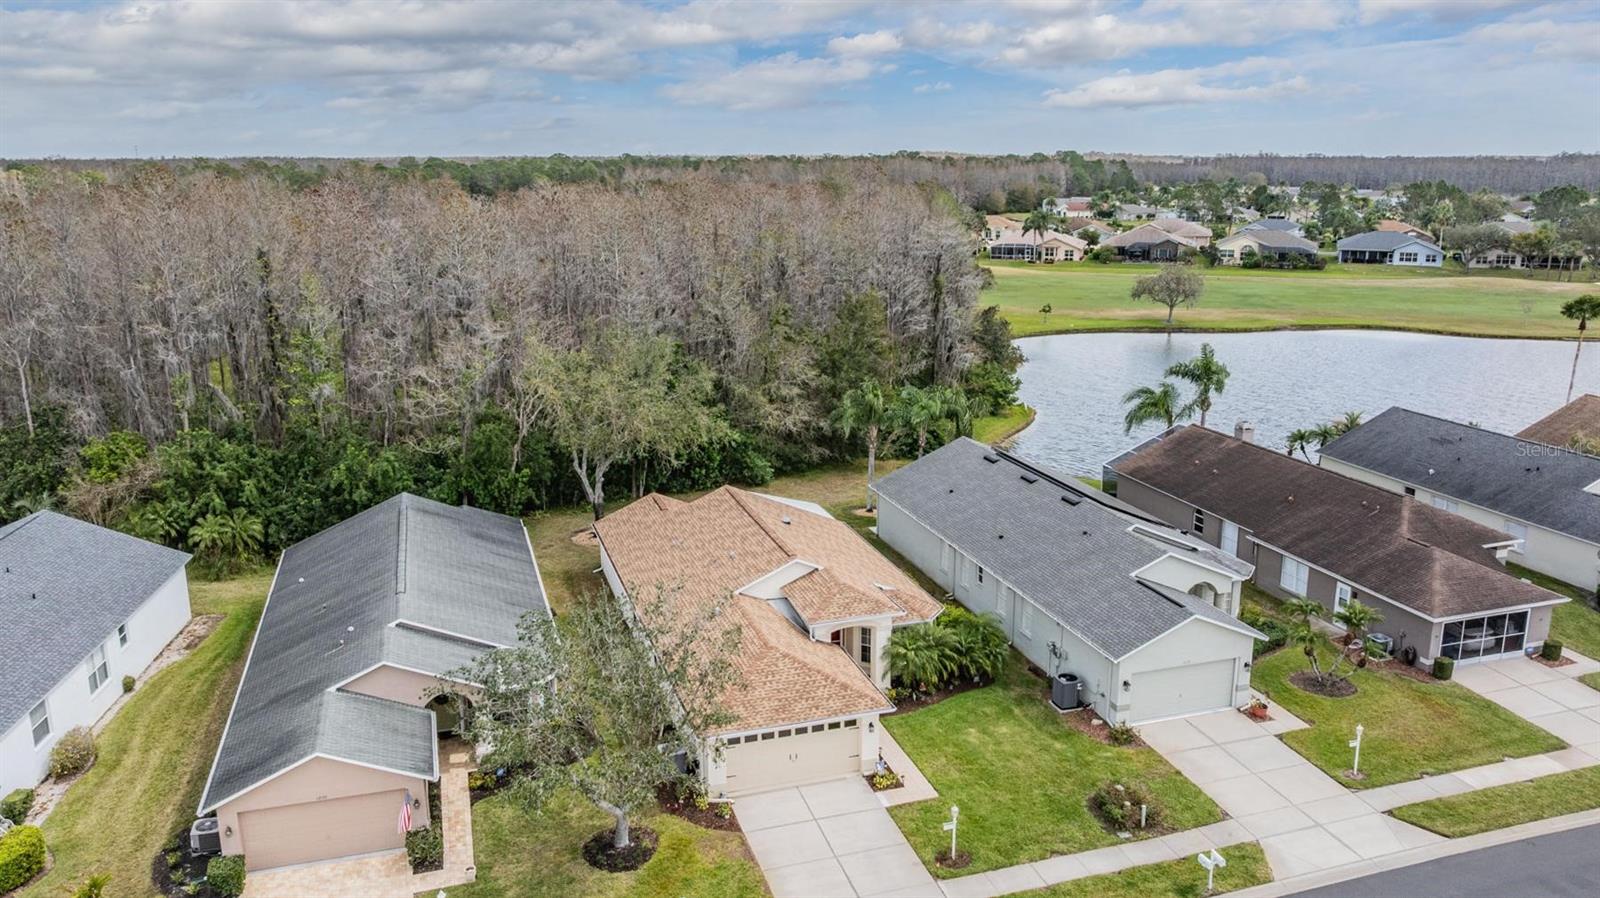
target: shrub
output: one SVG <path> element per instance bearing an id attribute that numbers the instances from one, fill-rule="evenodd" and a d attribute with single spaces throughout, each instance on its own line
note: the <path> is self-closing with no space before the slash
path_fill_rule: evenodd
<path id="1" fill-rule="evenodd" d="M 1563 645 L 1561 641 L 1547 639 L 1540 651 L 1541 657 L 1549 661 L 1559 661 L 1562 655 Z"/>
<path id="2" fill-rule="evenodd" d="M 131 675 L 125 675 L 122 679 L 122 689 L 123 693 L 130 693 L 134 690 L 136 682 L 135 677 Z"/>
<path id="3" fill-rule="evenodd" d="M 1438 656 L 1433 660 L 1432 675 L 1436 678 L 1442 680 L 1448 680 L 1452 678 L 1455 660 L 1445 656 Z"/>
<path id="4" fill-rule="evenodd" d="M 1254 642 L 1253 655 L 1258 657 L 1263 654 L 1280 648 L 1288 642 L 1288 628 L 1280 621 L 1266 615 L 1254 607 L 1243 606 L 1239 616 L 1242 621 L 1267 636 L 1266 640 Z"/>
<path id="5" fill-rule="evenodd" d="M 469 772 L 468 777 L 468 786 L 470 791 L 481 791 L 493 788 L 497 783 L 496 777 L 491 773 L 474 770 Z"/>
<path id="6" fill-rule="evenodd" d="M 0 895 L 18 888 L 38 874 L 45 867 L 46 853 L 45 842 L 40 830 L 37 826 L 26 825 L 13 828 L 0 838 Z"/>
<path id="7" fill-rule="evenodd" d="M 891 770 L 887 770 L 875 774 L 872 778 L 872 785 L 875 790 L 883 790 L 897 787 L 901 785 L 901 777 L 896 773 Z"/>
<path id="8" fill-rule="evenodd" d="M 955 663 L 957 675 L 975 680 L 996 677 L 1004 668 L 1009 655 L 1009 641 L 997 618 L 989 613 L 978 615 L 963 609 L 949 609 L 937 619 L 937 624 L 948 629 L 955 635 L 957 652 Z"/>
<path id="9" fill-rule="evenodd" d="M 442 864 L 443 854 L 442 834 L 439 827 L 432 826 L 425 829 L 411 830 L 406 837 L 406 848 L 409 860 L 414 871 L 438 866 Z"/>
<path id="10" fill-rule="evenodd" d="M 72 898 L 102 898 L 105 888 L 111 879 L 110 874 L 95 874 L 88 877 L 72 894 Z"/>
<path id="11" fill-rule="evenodd" d="M 1144 828 L 1158 826 L 1162 818 L 1162 810 L 1151 795 L 1139 785 L 1108 782 L 1091 795 L 1091 803 L 1102 819 L 1113 828 L 1120 831 L 1129 831 L 1140 828 L 1142 805 L 1144 809 Z"/>
<path id="12" fill-rule="evenodd" d="M 50 754 L 49 772 L 53 777 L 62 778 L 82 772 L 92 764 L 95 758 L 95 750 L 94 737 L 88 728 L 80 726 L 67 731 L 54 746 Z"/>
<path id="13" fill-rule="evenodd" d="M 1108 738 L 1112 744 L 1123 746 L 1132 744 L 1137 738 L 1137 732 L 1131 725 L 1124 723 L 1109 725 L 1108 732 Z"/>
<path id="14" fill-rule="evenodd" d="M 887 645 L 887 656 L 891 672 L 903 683 L 918 691 L 934 693 L 957 672 L 959 650 L 956 636 L 949 628 L 933 623 L 908 626 L 894 631 Z"/>
<path id="15" fill-rule="evenodd" d="M 245 885 L 246 871 L 243 856 L 232 855 L 214 857 L 207 863 L 206 882 L 213 891 L 229 898 L 242 894 Z"/>
<path id="16" fill-rule="evenodd" d="M 35 797 L 34 791 L 26 788 L 19 788 L 6 795 L 4 799 L 0 801 L 0 816 L 5 818 L 16 824 L 22 824 L 33 805 Z"/>

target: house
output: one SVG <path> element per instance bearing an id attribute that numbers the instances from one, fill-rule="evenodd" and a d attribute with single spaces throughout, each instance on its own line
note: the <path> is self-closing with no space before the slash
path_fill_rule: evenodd
<path id="1" fill-rule="evenodd" d="M 1135 261 L 1171 261 L 1179 259 L 1186 251 L 1193 252 L 1205 244 L 1198 239 L 1173 233 L 1152 223 L 1147 223 L 1101 241 L 1100 245 L 1113 248 L 1119 256 Z"/>
<path id="2" fill-rule="evenodd" d="M 1486 526 L 1509 533 L 1522 543 L 1511 552 L 1511 560 L 1531 569 L 1592 591 L 1600 584 L 1600 458 L 1524 438 L 1504 434 L 1400 408 L 1391 408 L 1322 448 L 1321 463 L 1326 468 L 1455 513 Z"/>
<path id="3" fill-rule="evenodd" d="M 1600 395 L 1584 394 L 1516 433 L 1518 438 L 1551 446 L 1575 448 L 1575 443 L 1580 440 L 1600 441 Z"/>
<path id="4" fill-rule="evenodd" d="M 1265 260 L 1283 262 L 1297 257 L 1311 259 L 1316 257 L 1318 248 L 1316 244 L 1287 231 L 1268 229 L 1242 230 L 1217 242 L 1218 261 L 1222 264 L 1237 264 L 1251 251 Z"/>
<path id="5" fill-rule="evenodd" d="M 1050 263 L 1061 261 L 1080 261 L 1088 249 L 1088 243 L 1081 238 L 1051 230 L 1043 232 L 1007 229 L 988 248 L 991 259 L 1009 259 Z"/>
<path id="6" fill-rule="evenodd" d="M 1432 241 L 1432 236 L 1425 230 L 1405 222 L 1393 219 L 1382 219 L 1377 222 L 1375 230 L 1380 232 L 1405 234 L 1423 240 Z"/>
<path id="7" fill-rule="evenodd" d="M 737 626 L 739 644 L 722 647 L 733 659 L 741 681 L 721 698 L 734 720 L 705 737 L 699 768 L 709 793 L 730 796 L 872 772 L 878 756 L 878 717 L 894 709 L 884 692 L 891 682 L 885 650 L 895 628 L 933 620 L 944 607 L 846 525 L 815 504 L 724 487 L 688 502 L 653 493 L 595 522 L 603 573 L 612 592 L 638 614 L 647 632 L 654 616 L 706 609 L 723 601 Z"/>
<path id="8" fill-rule="evenodd" d="M 1553 606 L 1569 600 L 1509 574 L 1501 565 L 1514 537 L 1432 506 L 1255 444 L 1242 424 L 1234 438 L 1193 424 L 1174 428 L 1113 461 L 1118 497 L 1255 564 L 1254 583 L 1278 597 L 1314 599 L 1331 614 L 1353 599 L 1376 609 L 1383 619 L 1371 629 L 1392 638 L 1397 653 L 1410 646 L 1423 666 L 1442 654 L 1460 663 L 1535 652 L 1548 635 Z"/>
<path id="9" fill-rule="evenodd" d="M 1084 215 L 1090 213 L 1093 207 L 1093 198 L 1088 196 L 1073 196 L 1071 197 L 1057 197 L 1047 198 L 1042 205 L 1042 210 L 1052 214 L 1065 216 L 1076 215 Z"/>
<path id="10" fill-rule="evenodd" d="M 1441 267 L 1443 258 L 1443 251 L 1427 239 L 1415 237 L 1408 233 L 1393 231 L 1371 231 L 1340 239 L 1337 244 L 1338 258 L 1339 263 L 1376 264 L 1388 264 L 1421 267 Z"/>
<path id="11" fill-rule="evenodd" d="M 1119 221 L 1140 221 L 1154 219 L 1166 211 L 1158 207 L 1131 203 L 1121 203 L 1116 207 L 1115 219 Z"/>
<path id="12" fill-rule="evenodd" d="M 1401 198 L 1386 190 L 1374 189 L 1357 189 L 1352 192 L 1353 198 L 1366 201 L 1374 206 L 1382 208 L 1391 208 L 1399 205 Z"/>
<path id="13" fill-rule="evenodd" d="M 18 788 L 32 788 L 46 777 L 51 750 L 62 735 L 75 727 L 94 725 L 121 696 L 123 676 L 139 677 L 191 618 L 186 572 L 189 555 L 51 511 L 40 511 L 0 528 L 0 734 L 0 796 Z"/>
<path id="14" fill-rule="evenodd" d="M 1204 246 L 1210 243 L 1214 237 L 1210 227 L 1197 222 L 1175 217 L 1159 217 L 1150 221 L 1149 225 L 1173 235 L 1188 238 L 1194 241 L 1197 246 Z"/>
<path id="15" fill-rule="evenodd" d="M 1117 228 L 1105 222 L 1096 219 L 1084 217 L 1068 218 L 1062 222 L 1059 229 L 1064 232 L 1084 239 L 1087 233 L 1091 232 L 1096 233 L 1101 240 L 1113 236 L 1118 233 Z"/>
<path id="16" fill-rule="evenodd" d="M 995 614 L 1016 649 L 1041 671 L 1076 674 L 1081 685 L 1080 697 L 1108 722 L 1136 724 L 1240 706 L 1247 701 L 1253 642 L 1263 636 L 1237 619 L 1243 581 L 1252 574 L 1249 563 L 1228 556 L 1072 478 L 963 437 L 882 478 L 873 488 L 879 497 L 878 536 L 973 612 Z"/>
<path id="17" fill-rule="evenodd" d="M 1305 237 L 1303 224 L 1283 218 L 1264 218 L 1253 221 L 1239 229 L 1239 232 L 1254 231 L 1271 231 L 1288 234 L 1297 237 Z"/>
<path id="18" fill-rule="evenodd" d="M 1524 268 L 1527 262 L 1522 255 L 1511 250 L 1511 240 L 1518 235 L 1535 231 L 1535 224 L 1513 216 L 1491 223 L 1504 235 L 1501 245 L 1478 254 L 1465 261 L 1469 268 Z"/>
<path id="19" fill-rule="evenodd" d="M 251 871 L 404 847 L 396 819 L 404 802 L 412 802 L 411 828 L 429 826 L 428 784 L 440 777 L 438 740 L 459 725 L 454 704 L 444 691 L 471 701 L 473 686 L 451 678 L 488 651 L 516 643 L 518 622 L 526 613 L 550 613 L 525 529 L 515 518 L 402 493 L 289 547 L 282 554 L 198 811 L 218 817 L 223 854 L 242 855 Z"/>
<path id="20" fill-rule="evenodd" d="M 1004 231 L 1019 228 L 1021 223 L 1004 215 L 988 214 L 984 216 L 984 225 L 982 233 L 983 242 L 987 245 L 998 239 Z"/>

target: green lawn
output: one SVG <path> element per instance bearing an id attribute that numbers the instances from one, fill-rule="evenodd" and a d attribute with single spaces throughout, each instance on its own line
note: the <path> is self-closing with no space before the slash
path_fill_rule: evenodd
<path id="1" fill-rule="evenodd" d="M 1176 327 L 1206 330 L 1252 330 L 1303 327 L 1366 327 L 1494 336 L 1574 337 L 1576 328 L 1557 312 L 1562 301 L 1595 289 L 1593 284 L 1557 282 L 1543 279 L 1466 276 L 1456 272 L 1395 267 L 1330 265 L 1326 271 L 1277 271 L 1228 268 L 1204 269 L 1206 290 L 1196 308 L 1177 310 Z M 1166 310 L 1151 303 L 1134 303 L 1128 295 L 1135 279 L 1155 272 L 1155 266 L 1136 264 L 1061 263 L 1053 265 L 983 261 L 994 273 L 995 285 L 981 294 L 980 304 L 998 304 L 1018 336 L 1086 330 L 1130 330 L 1163 328 Z M 1053 309 L 1047 316 L 1039 310 L 1048 303 Z"/>
<path id="2" fill-rule="evenodd" d="M 1556 774 L 1524 782 L 1495 787 L 1395 808 L 1390 813 L 1397 818 L 1450 838 L 1461 837 L 1600 807 L 1600 766 Z"/>
<path id="3" fill-rule="evenodd" d="M 1526 578 L 1538 585 L 1569 597 L 1574 601 L 1554 607 L 1550 636 L 1576 652 L 1591 658 L 1600 658 L 1600 613 L 1589 602 L 1589 598 L 1579 588 L 1515 564 L 1507 564 L 1508 569 L 1517 576 Z"/>
<path id="4" fill-rule="evenodd" d="M 973 439 L 986 444 L 1003 443 L 1022 431 L 1033 422 L 1037 411 L 1021 403 L 1012 406 L 1000 415 L 981 417 L 974 422 Z"/>
<path id="5" fill-rule="evenodd" d="M 1020 893 L 1018 898 L 1205 898 L 1206 873 L 1191 856 L 1179 860 L 1130 868 L 1119 872 L 1082 878 L 1043 889 Z M 1257 843 L 1247 843 L 1220 850 L 1228 865 L 1216 873 L 1213 895 L 1272 882 L 1273 876 L 1263 851 Z"/>
<path id="6" fill-rule="evenodd" d="M 1329 774 L 1351 788 L 1374 787 L 1562 748 L 1563 741 L 1456 683 L 1421 680 L 1373 668 L 1355 671 L 1350 678 L 1359 691 L 1346 698 L 1328 698 L 1307 692 L 1289 683 L 1290 674 L 1311 668 L 1301 651 L 1291 647 L 1258 658 L 1254 666 L 1252 685 L 1313 726 L 1283 735 L 1284 741 Z M 1352 782 L 1343 775 L 1350 768 L 1352 752 L 1348 745 L 1357 724 L 1365 726 L 1360 770 L 1366 778 Z"/>
<path id="7" fill-rule="evenodd" d="M 628 873 L 608 873 L 594 869 L 581 857 L 581 845 L 593 834 L 609 827 L 610 817 L 575 796 L 561 796 L 538 815 L 527 815 L 501 794 L 474 805 L 474 845 L 478 868 L 476 882 L 447 889 L 451 898 L 560 898 L 579 895 L 606 898 L 738 898 L 767 895 L 764 880 L 739 833 L 707 830 L 676 817 L 663 814 L 646 815 L 634 823 L 654 829 L 660 838 L 656 855 L 640 870 Z M 418 898 L 435 898 L 431 893 Z"/>
<path id="8" fill-rule="evenodd" d="M 1580 676 L 1578 680 L 1591 688 L 1600 691 L 1600 672 L 1596 672 Z"/>
<path id="9" fill-rule="evenodd" d="M 910 842 L 937 877 L 953 877 L 1119 843 L 1087 809 L 1089 793 L 1108 780 L 1141 783 L 1162 801 L 1171 827 L 1182 830 L 1217 822 L 1223 815 L 1214 803 L 1152 750 L 1107 746 L 1071 729 L 1045 704 L 1046 686 L 1027 672 L 1016 655 L 999 683 L 957 695 L 929 707 L 883 719 L 883 723 L 941 795 L 936 799 L 892 808 L 890 812 Z M 941 827 L 953 803 L 961 808 L 960 846 L 974 858 L 966 870 L 947 871 L 932 864 L 934 853 L 949 842 Z"/>
<path id="10" fill-rule="evenodd" d="M 195 615 L 220 613 L 228 615 L 191 655 L 143 682 L 101 735 L 97 763 L 68 792 L 42 828 L 55 865 L 50 873 L 21 894 L 22 898 L 55 898 L 72 890 L 91 874 L 111 874 L 107 898 L 155 895 L 150 878 L 151 860 L 169 836 L 192 820 L 271 579 L 271 570 L 225 581 L 191 583 L 191 603 Z"/>

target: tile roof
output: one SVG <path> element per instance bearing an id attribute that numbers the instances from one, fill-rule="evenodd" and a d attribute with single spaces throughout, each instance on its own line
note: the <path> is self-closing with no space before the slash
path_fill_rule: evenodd
<path id="1" fill-rule="evenodd" d="M 1427 234 L 1426 230 L 1415 226 L 1403 221 L 1392 219 L 1382 219 L 1377 222 L 1375 230 L 1381 232 L 1414 232 L 1422 234 Z"/>
<path id="2" fill-rule="evenodd" d="M 1576 438 L 1600 439 L 1600 395 L 1584 394 L 1520 431 L 1516 435 L 1522 439 L 1536 441 L 1552 446 L 1567 447 Z"/>
<path id="3" fill-rule="evenodd" d="M 1238 238 L 1247 238 L 1262 246 L 1275 249 L 1290 250 L 1314 254 L 1318 248 L 1316 243 L 1288 232 L 1275 230 L 1242 231 L 1218 241 L 1219 247 Z"/>
<path id="4" fill-rule="evenodd" d="M 1173 242 L 1183 246 L 1196 247 L 1203 245 L 1198 239 L 1184 234 L 1172 233 L 1148 222 L 1137 227 L 1101 241 L 1101 246 L 1124 247 L 1142 244 L 1157 244 L 1165 242 Z"/>
<path id="5" fill-rule="evenodd" d="M 1200 601 L 1135 578 L 1132 573 L 1167 555 L 1194 552 L 1195 560 L 1245 578 L 1253 568 L 1065 475 L 962 437 L 877 481 L 878 493 L 1017 590 L 1112 659 L 1120 658 L 1196 615 L 1252 633 L 1238 621 Z M 1129 532 L 1136 524 L 1152 537 Z"/>
<path id="6" fill-rule="evenodd" d="M 726 731 L 752 729 L 886 709 L 890 704 L 847 655 L 831 644 L 815 641 L 801 627 L 887 614 L 896 625 L 933 619 L 943 606 L 851 529 L 816 506 L 724 486 L 688 503 L 652 494 L 602 518 L 594 525 L 604 550 L 629 594 L 658 587 L 677 605 L 696 614 L 727 601 L 741 628 L 736 664 L 744 680 L 723 699 L 737 719 Z M 760 590 L 766 598 L 742 591 L 777 573 L 779 585 Z"/>
<path id="7" fill-rule="evenodd" d="M 1170 233 L 1188 237 L 1209 239 L 1213 236 L 1210 228 L 1202 224 L 1178 218 L 1157 218 L 1147 223 L 1151 226 Z"/>
<path id="8" fill-rule="evenodd" d="M 1024 232 L 1021 228 L 1012 228 L 1003 231 L 990 245 L 1017 244 L 1036 246 L 1055 240 L 1062 241 L 1079 250 L 1086 249 L 1088 245 L 1085 240 L 1069 234 L 1065 234 L 1052 230 L 1048 230 L 1042 233 L 1035 231 Z"/>
<path id="9" fill-rule="evenodd" d="M 515 643 L 517 621 L 528 612 L 549 613 L 525 531 L 518 519 L 482 510 L 451 506 L 402 493 L 289 547 L 283 554 L 202 802 L 202 813 L 316 753 L 429 778 L 437 774 L 432 716 L 422 707 L 339 691 L 334 687 L 383 663 L 441 676 L 467 664 L 495 646 Z"/>
<path id="10" fill-rule="evenodd" d="M 1130 456 L 1112 463 L 1119 477 L 1138 481 L 1233 522 L 1259 540 L 1433 619 L 1522 605 L 1560 601 L 1562 597 L 1507 574 L 1486 545 L 1508 541 L 1510 536 L 1428 505 L 1261 447 L 1194 425 L 1177 428 Z"/>
<path id="11" fill-rule="evenodd" d="M 40 511 L 0 528 L 0 731 L 4 731 L 41 700 L 64 677 L 80 666 L 93 647 L 103 642 L 190 559 L 187 554 L 51 511 Z"/>
<path id="12" fill-rule="evenodd" d="M 1270 218 L 1265 218 L 1254 221 L 1240 229 L 1240 231 L 1275 231 L 1297 233 L 1303 231 L 1303 225 L 1286 219 Z"/>
<path id="13" fill-rule="evenodd" d="M 1594 543 L 1600 543 L 1600 496 L 1584 490 L 1600 480 L 1600 458 L 1395 407 L 1386 411 L 1324 447 L 1321 454 L 1485 508 Z"/>
<path id="14" fill-rule="evenodd" d="M 1438 252 L 1443 252 L 1428 239 L 1397 231 L 1371 231 L 1342 238 L 1337 243 L 1337 249 L 1341 251 L 1392 251 L 1409 244 L 1415 243 Z"/>

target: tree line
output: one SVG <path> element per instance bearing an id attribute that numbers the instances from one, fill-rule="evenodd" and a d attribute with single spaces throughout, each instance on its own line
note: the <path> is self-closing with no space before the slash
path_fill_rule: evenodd
<path id="1" fill-rule="evenodd" d="M 1003 319 L 976 309 L 980 279 L 969 234 L 949 194 L 936 188 L 853 181 L 775 185 L 693 180 L 653 184 L 548 184 L 477 197 L 450 178 L 396 178 L 353 168 L 301 186 L 266 172 L 222 173 L 207 167 L 140 166 L 117 170 L 36 170 L 0 206 L 0 497 L 0 522 L 47 504 L 223 561 L 278 549 L 402 489 L 515 514 L 587 498 L 601 513 L 607 491 L 688 490 L 729 481 L 751 483 L 859 452 L 862 435 L 833 423 L 844 395 L 865 382 L 961 395 L 967 414 L 989 414 L 1014 400 L 1018 359 Z M 934 425 L 934 439 L 947 438 L 959 424 L 955 416 Z M 919 439 L 910 429 L 893 435 L 907 449 Z"/>

